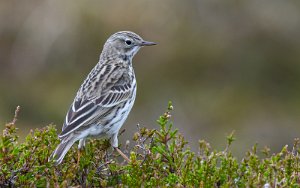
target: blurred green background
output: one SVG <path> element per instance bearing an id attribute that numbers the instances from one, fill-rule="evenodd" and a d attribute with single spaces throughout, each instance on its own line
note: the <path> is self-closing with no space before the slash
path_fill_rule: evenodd
<path id="1" fill-rule="evenodd" d="M 237 140 L 233 145 L 234 154 L 241 155 L 258 141 L 260 147 L 269 146 L 274 153 L 286 144 L 291 144 L 294 138 L 300 136 L 300 1 L 220 0 L 192 0 L 188 1 L 178 0 L 150 0 L 61 1 L 57 0 L 39 1 L 7 1 L 1 0 L 0 5 L 0 126 L 2 130 L 5 123 L 11 121 L 16 105 L 21 106 L 18 124 L 20 134 L 24 137 L 32 128 L 42 127 L 54 122 L 60 129 L 65 115 L 81 83 L 97 61 L 105 41 L 112 33 L 122 30 L 131 30 L 141 35 L 144 39 L 157 42 L 157 46 L 142 49 L 133 60 L 138 83 L 138 90 L 136 103 L 125 126 L 126 134 L 119 139 L 123 140 L 131 138 L 138 122 L 145 127 L 156 127 L 155 121 L 167 106 L 167 102 L 171 99 L 175 108 L 173 118 L 174 124 L 190 143 L 191 148 L 197 149 L 198 139 L 204 139 L 211 143 L 212 147 L 218 149 L 225 147 L 225 136 L 235 129 Z"/>

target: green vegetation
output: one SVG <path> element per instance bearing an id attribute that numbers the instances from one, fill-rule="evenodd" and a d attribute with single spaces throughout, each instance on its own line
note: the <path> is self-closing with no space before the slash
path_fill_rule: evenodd
<path id="1" fill-rule="evenodd" d="M 294 145 L 290 150 L 287 145 L 278 154 L 270 154 L 270 150 L 266 148 L 261 152 L 264 157 L 259 157 L 256 145 L 246 153 L 245 157 L 240 161 L 231 154 L 230 146 L 235 139 L 233 133 L 227 137 L 227 145 L 224 151 L 214 151 L 209 144 L 203 140 L 199 141 L 199 151 L 195 153 L 188 148 L 186 139 L 176 130 L 172 128 L 172 124 L 170 120 L 173 107 L 170 103 L 167 111 L 158 119 L 159 129 L 154 130 L 138 127 L 138 131 L 133 135 L 133 147 L 127 142 L 121 149 L 130 156 L 131 162 L 128 164 L 117 156 L 115 152 L 111 152 L 109 140 L 97 140 L 93 139 L 89 141 L 79 161 L 77 161 L 77 147 L 73 146 L 65 158 L 63 163 L 58 166 L 54 166 L 52 161 L 48 162 L 48 158 L 58 143 L 57 131 L 53 125 L 33 131 L 28 135 L 24 143 L 18 143 L 17 129 L 15 125 L 16 116 L 12 122 L 7 124 L 0 139 L 0 187 L 66 187 L 70 186 L 95 187 L 117 186 L 142 187 L 239 187 L 275 187 L 300 187 L 299 140 L 295 139 Z"/>

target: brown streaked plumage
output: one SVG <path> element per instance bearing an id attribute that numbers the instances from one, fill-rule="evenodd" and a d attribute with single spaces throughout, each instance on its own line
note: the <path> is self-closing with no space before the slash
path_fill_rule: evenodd
<path id="1" fill-rule="evenodd" d="M 129 31 L 121 31 L 110 36 L 104 45 L 99 61 L 89 74 L 80 87 L 74 100 L 66 116 L 62 131 L 59 137 L 61 142 L 57 147 L 48 160 L 56 159 L 56 164 L 60 164 L 67 152 L 75 142 L 79 140 L 79 149 L 85 145 L 85 141 L 87 137 L 109 137 L 114 148 L 118 148 L 118 140 L 117 136 L 120 129 L 127 117 L 134 103 L 136 92 L 136 81 L 134 71 L 132 65 L 132 59 L 142 46 L 154 45 L 156 43 L 144 41 L 141 37 L 134 33 Z"/>

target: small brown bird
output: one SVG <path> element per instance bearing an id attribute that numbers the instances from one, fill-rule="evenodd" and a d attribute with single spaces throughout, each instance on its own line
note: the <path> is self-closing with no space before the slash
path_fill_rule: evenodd
<path id="1" fill-rule="evenodd" d="M 80 149 L 85 146 L 85 140 L 89 137 L 106 137 L 111 138 L 111 144 L 124 158 L 128 160 L 124 154 L 118 149 L 118 132 L 125 121 L 135 101 L 137 85 L 132 63 L 132 59 L 141 47 L 155 45 L 154 42 L 145 41 L 138 35 L 129 31 L 121 31 L 110 36 L 104 45 L 99 61 L 89 74 L 82 84 L 66 116 L 61 134 L 59 135 L 60 143 L 50 157 L 49 160 L 56 159 L 56 164 L 60 164 L 68 151 L 75 142 L 79 140 L 78 148 Z"/>

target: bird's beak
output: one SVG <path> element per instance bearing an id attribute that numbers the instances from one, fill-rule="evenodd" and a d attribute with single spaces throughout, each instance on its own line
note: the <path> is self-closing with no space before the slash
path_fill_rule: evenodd
<path id="1" fill-rule="evenodd" d="M 142 41 L 140 44 L 140 46 L 149 46 L 156 45 L 156 43 L 148 41 Z"/>

